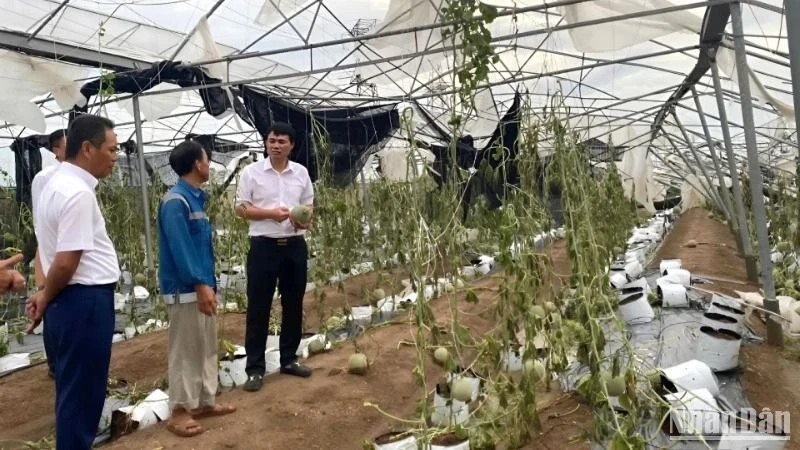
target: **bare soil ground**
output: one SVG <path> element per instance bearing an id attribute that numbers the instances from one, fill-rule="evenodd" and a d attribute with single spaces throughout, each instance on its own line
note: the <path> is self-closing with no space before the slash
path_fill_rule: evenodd
<path id="1" fill-rule="evenodd" d="M 299 379 L 283 375 L 269 375 L 261 392 L 251 394 L 238 389 L 220 395 L 220 401 L 235 403 L 240 409 L 232 415 L 202 420 L 206 430 L 202 437 L 191 439 L 178 438 L 159 425 L 135 432 L 105 446 L 116 449 L 285 449 L 359 449 L 362 443 L 386 431 L 397 423 L 364 402 L 376 404 L 388 414 L 403 417 L 411 415 L 421 394 L 411 378 L 417 352 L 412 347 L 398 343 L 413 340 L 414 327 L 406 322 L 373 328 L 355 342 L 370 360 L 371 370 L 363 377 L 346 373 L 347 361 L 354 348 L 351 343 L 305 361 L 315 371 L 310 379 Z M 726 226 L 707 217 L 705 210 L 689 210 L 682 216 L 656 256 L 654 264 L 664 258 L 681 258 L 685 267 L 694 273 L 731 280 L 705 285 L 706 289 L 732 293 L 731 289 L 747 291 L 756 289 L 747 283 L 744 263 Z M 53 385 L 43 364 L 0 379 L 0 405 L 25 405 L 0 411 L 0 447 L 12 440 L 36 440 L 51 433 L 53 422 Z M 748 397 L 755 407 L 791 411 L 793 417 L 800 417 L 800 379 L 792 376 L 800 370 L 800 345 L 782 351 L 764 345 L 744 347 L 742 351 L 743 375 Z M 563 394 L 557 389 L 539 394 L 542 429 L 524 449 L 589 449 L 585 434 L 591 426 L 592 412 L 574 396 Z M 160 331 L 117 344 L 113 348 L 111 375 L 148 389 L 166 376 L 166 332 Z M 471 284 L 479 299 L 477 303 L 458 302 L 460 320 L 477 334 L 494 328 L 490 312 L 503 274 L 497 274 Z M 331 286 L 326 309 L 349 304 L 366 289 L 372 290 L 381 276 L 375 273 L 349 279 L 344 283 L 346 295 Z M 244 314 L 227 314 L 221 319 L 223 334 L 235 342 L 243 342 Z M 555 273 L 562 279 L 570 273 L 565 244 L 563 240 L 551 247 Z M 439 322 L 446 323 L 451 315 L 449 301 L 444 297 L 433 302 L 433 309 Z M 314 327 L 318 321 L 312 293 L 305 299 L 306 327 Z M 427 380 L 435 380 L 441 369 L 429 360 L 426 364 Z M 683 246 L 689 238 L 701 243 L 694 249 Z M 800 448 L 796 437 L 786 448 Z M 455 299 L 463 299 L 464 292 L 455 292 Z"/>
<path id="2" fill-rule="evenodd" d="M 234 415 L 203 420 L 206 431 L 200 439 L 188 440 L 174 436 L 163 426 L 155 426 L 121 438 L 107 446 L 120 449 L 165 448 L 240 448 L 287 449 L 295 448 L 346 449 L 359 448 L 364 440 L 373 438 L 397 424 L 374 408 L 365 406 L 365 402 L 373 403 L 390 414 L 404 418 L 412 414 L 421 394 L 412 377 L 416 356 L 413 346 L 399 345 L 400 341 L 412 341 L 414 328 L 408 322 L 373 328 L 356 340 L 359 349 L 369 357 L 371 366 L 369 373 L 362 377 L 346 373 L 347 361 L 354 348 L 351 343 L 305 361 L 315 371 L 311 379 L 298 379 L 283 375 L 268 376 L 263 391 L 251 394 L 238 389 L 220 395 L 220 401 L 235 403 L 239 409 Z M 25 407 L 0 411 L 0 447 L 13 448 L 12 443 L 40 439 L 53 433 L 54 385 L 47 375 L 45 365 L 39 365 L 0 379 L 0 405 L 25 405 Z M 110 376 L 148 391 L 162 382 L 167 372 L 166 358 L 167 336 L 166 331 L 157 331 L 114 345 Z M 541 393 L 543 431 L 527 449 L 548 448 L 544 442 L 562 442 L 581 437 L 581 429 L 588 428 L 592 415 L 572 397 L 564 395 L 557 389 Z M 488 332 L 495 327 L 490 312 L 503 276 L 499 273 L 472 283 L 479 301 L 475 303 L 458 302 L 461 321 L 477 335 Z M 389 293 L 403 274 L 371 273 L 347 279 L 341 288 L 335 285 L 326 289 L 326 313 L 344 306 L 357 304 L 365 292 L 370 292 L 379 285 Z M 244 342 L 244 314 L 225 314 L 220 317 L 220 334 L 235 342 Z M 550 247 L 556 280 L 570 273 L 564 241 Z M 313 293 L 308 293 L 305 300 L 305 327 L 310 330 L 320 324 Z M 447 323 L 451 313 L 448 299 L 444 297 L 432 303 L 438 322 Z M 441 373 L 440 367 L 428 361 L 426 365 L 427 380 L 435 380 Z M 577 421 L 584 424 L 577 428 L 563 426 Z M 465 294 L 462 290 L 451 295 L 462 300 Z M 585 443 L 567 448 L 589 448 Z"/>

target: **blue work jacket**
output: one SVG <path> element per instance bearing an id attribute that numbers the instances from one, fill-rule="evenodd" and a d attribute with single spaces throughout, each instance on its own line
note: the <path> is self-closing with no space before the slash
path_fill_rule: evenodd
<path id="1" fill-rule="evenodd" d="M 211 225 L 205 211 L 207 196 L 205 192 L 180 178 L 176 185 L 165 194 L 160 204 L 158 218 L 159 248 L 159 284 L 162 297 L 166 304 L 196 302 L 195 285 L 204 284 L 216 290 L 215 265 Z"/>

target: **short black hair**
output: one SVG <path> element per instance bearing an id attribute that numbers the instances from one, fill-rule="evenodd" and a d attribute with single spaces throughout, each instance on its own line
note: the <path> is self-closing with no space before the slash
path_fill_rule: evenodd
<path id="1" fill-rule="evenodd" d="M 49 150 L 52 151 L 57 142 L 62 138 L 66 138 L 67 134 L 67 129 L 60 129 L 55 131 L 50 134 L 48 139 L 49 141 Z"/>
<path id="2" fill-rule="evenodd" d="M 169 164 L 173 171 L 180 177 L 181 177 L 191 172 L 196 162 L 201 161 L 203 152 L 207 154 L 210 161 L 211 158 L 211 151 L 206 149 L 198 142 L 191 140 L 186 140 L 175 147 L 171 152 L 169 158 Z"/>
<path id="3" fill-rule="evenodd" d="M 274 133 L 276 135 L 288 135 L 290 143 L 294 144 L 295 140 L 295 131 L 293 127 L 288 123 L 284 122 L 274 122 L 267 130 L 263 137 L 265 142 L 270 133 Z"/>
<path id="4" fill-rule="evenodd" d="M 86 141 L 91 142 L 94 146 L 99 147 L 105 142 L 107 129 L 113 130 L 115 126 L 114 122 L 104 117 L 93 115 L 85 114 L 77 117 L 70 124 L 67 139 L 67 146 L 65 156 L 66 160 L 72 160 L 76 158 L 80 152 L 82 144 Z"/>

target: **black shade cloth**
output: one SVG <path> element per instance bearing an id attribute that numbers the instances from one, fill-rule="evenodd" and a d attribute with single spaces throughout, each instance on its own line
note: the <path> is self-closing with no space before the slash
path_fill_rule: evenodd
<path id="1" fill-rule="evenodd" d="M 363 167 L 368 157 L 384 143 L 399 126 L 400 118 L 395 104 L 356 108 L 342 108 L 307 111 L 296 105 L 246 86 L 241 86 L 241 93 L 248 116 L 241 116 L 263 136 L 273 122 L 286 122 L 292 125 L 296 132 L 294 149 L 290 158 L 306 167 L 313 182 L 319 179 L 320 153 L 329 152 L 328 158 L 334 182 L 342 186 L 350 184 Z M 318 148 L 316 136 L 324 136 L 329 149 Z"/>
<path id="2" fill-rule="evenodd" d="M 202 86 L 221 82 L 221 80 L 211 77 L 198 67 L 183 67 L 180 62 L 162 61 L 154 64 L 149 68 L 137 71 L 130 71 L 116 74 L 108 79 L 99 78 L 83 85 L 81 89 L 81 95 L 87 99 L 86 105 L 82 106 L 75 105 L 70 112 L 70 122 L 79 115 L 88 112 L 88 100 L 99 94 L 101 87 L 111 84 L 115 93 L 139 94 L 163 82 L 170 82 L 181 87 Z M 222 87 L 211 87 L 198 89 L 206 111 L 212 116 L 217 117 L 223 114 L 232 104 Z M 240 105 L 236 105 L 238 111 Z"/>
<path id="3" fill-rule="evenodd" d="M 486 196 L 490 209 L 495 209 L 502 205 L 503 194 L 508 186 L 519 186 L 519 171 L 517 162 L 521 105 L 521 94 L 517 92 L 511 105 L 493 133 L 487 145 L 482 149 L 477 149 L 474 144 L 474 138 L 469 135 L 457 137 L 455 148 L 455 164 L 463 170 L 474 169 L 478 171 L 466 182 L 463 200 L 463 215 L 465 219 L 473 198 L 479 194 L 478 189 L 482 187 L 482 194 Z M 429 149 L 435 156 L 430 172 L 436 182 L 441 187 L 449 179 L 452 165 L 450 146 L 430 145 Z M 422 114 L 444 142 L 451 142 L 452 138 L 423 107 L 417 105 Z M 484 171 L 480 170 L 485 163 L 493 172 L 504 165 L 504 176 L 500 179 L 487 177 Z M 502 156 L 498 153 L 497 148 L 502 148 Z M 465 181 L 459 178 L 458 183 Z"/>
<path id="4" fill-rule="evenodd" d="M 15 158 L 16 200 L 17 204 L 25 204 L 31 207 L 31 187 L 33 179 L 38 172 L 42 170 L 42 158 L 40 148 L 49 148 L 49 136 L 37 134 L 15 139 L 9 148 L 14 152 Z"/>

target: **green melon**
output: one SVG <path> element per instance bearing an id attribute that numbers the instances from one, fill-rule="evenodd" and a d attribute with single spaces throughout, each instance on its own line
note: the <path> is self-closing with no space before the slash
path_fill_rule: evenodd
<path id="1" fill-rule="evenodd" d="M 448 350 L 444 347 L 439 347 L 435 350 L 434 355 L 434 359 L 440 364 L 445 364 L 449 358 L 450 355 Z"/>
<path id="2" fill-rule="evenodd" d="M 467 403 L 471 401 L 472 397 L 473 390 L 472 383 L 467 379 L 463 378 L 459 378 L 452 383 L 451 392 L 451 397 L 456 400 Z"/>
<path id="3" fill-rule="evenodd" d="M 310 354 L 316 354 L 321 352 L 324 350 L 325 344 L 321 339 L 314 339 L 310 341 L 308 345 L 308 349 Z"/>
<path id="4" fill-rule="evenodd" d="M 140 273 L 138 273 L 134 275 L 134 280 L 137 285 L 141 285 L 145 283 L 146 282 L 146 278 L 144 274 Z"/>
<path id="5" fill-rule="evenodd" d="M 624 376 L 620 374 L 616 377 L 612 377 L 609 372 L 603 372 L 601 375 L 601 380 L 605 385 L 608 392 L 609 397 L 616 397 L 625 394 L 625 381 Z"/>
<path id="6" fill-rule="evenodd" d="M 304 205 L 298 205 L 291 209 L 290 214 L 293 221 L 300 224 L 307 224 L 311 219 L 312 212 L 310 208 Z"/>
<path id="7" fill-rule="evenodd" d="M 363 375 L 367 372 L 368 366 L 368 361 L 366 356 L 362 353 L 356 353 L 351 355 L 348 362 L 348 371 L 353 374 L 359 375 Z"/>

